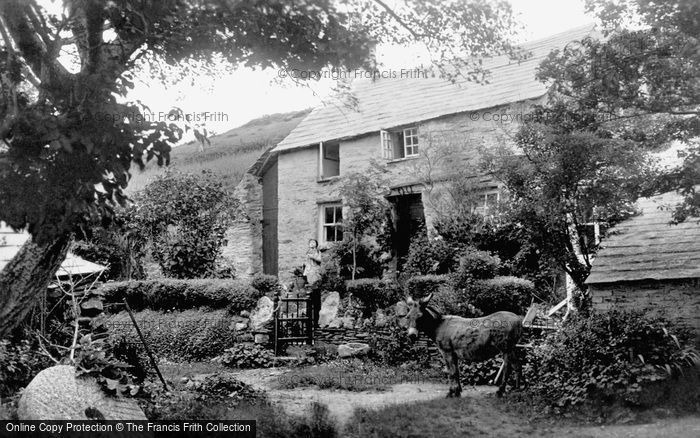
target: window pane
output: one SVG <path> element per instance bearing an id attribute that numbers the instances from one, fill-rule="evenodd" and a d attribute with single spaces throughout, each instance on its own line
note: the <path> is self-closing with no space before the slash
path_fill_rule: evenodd
<path id="1" fill-rule="evenodd" d="M 326 207 L 324 208 L 325 212 L 325 216 L 324 223 L 326 224 L 330 224 L 334 223 L 334 208 L 330 207 Z"/>
<path id="2" fill-rule="evenodd" d="M 343 241 L 343 234 L 342 227 L 338 226 L 337 228 L 336 226 L 336 241 Z"/>
<path id="3" fill-rule="evenodd" d="M 339 223 L 342 222 L 342 207 L 340 206 L 336 207 L 335 208 L 335 223 Z"/>
<path id="4" fill-rule="evenodd" d="M 335 241 L 335 238 L 334 227 L 324 227 L 325 233 L 325 241 L 327 242 L 331 242 Z"/>

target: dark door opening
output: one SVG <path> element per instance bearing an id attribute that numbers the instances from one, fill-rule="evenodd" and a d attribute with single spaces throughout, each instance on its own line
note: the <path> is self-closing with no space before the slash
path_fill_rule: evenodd
<path id="1" fill-rule="evenodd" d="M 394 197 L 391 200 L 393 205 L 394 215 L 394 228 L 395 232 L 393 240 L 393 244 L 397 262 L 397 270 L 401 271 L 409 249 L 411 238 L 423 230 L 423 226 L 425 222 L 424 210 L 421 198 L 421 194 L 408 194 Z"/>

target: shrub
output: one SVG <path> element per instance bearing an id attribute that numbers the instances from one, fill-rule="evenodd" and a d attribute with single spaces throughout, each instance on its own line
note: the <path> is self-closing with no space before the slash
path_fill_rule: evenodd
<path id="1" fill-rule="evenodd" d="M 159 279 L 151 280 L 105 283 L 101 289 L 108 303 L 121 303 L 125 297 L 133 310 L 149 309 L 154 310 L 183 310 L 201 307 L 208 307 L 214 309 L 228 308 L 232 312 L 238 312 L 252 308 L 263 294 L 258 290 L 239 280 L 200 279 L 196 280 Z"/>
<path id="2" fill-rule="evenodd" d="M 420 276 L 416 276 L 409 278 L 406 284 L 406 288 L 410 296 L 417 299 L 418 298 L 424 297 L 432 293 L 436 294 L 442 286 L 448 283 L 449 277 L 445 275 L 422 275 Z"/>
<path id="3" fill-rule="evenodd" d="M 280 285 L 279 280 L 277 276 L 258 273 L 254 275 L 251 281 L 251 286 L 259 291 L 263 295 L 273 295 L 280 290 Z"/>
<path id="4" fill-rule="evenodd" d="M 470 318 L 482 316 L 483 312 L 471 304 L 468 300 L 465 289 L 455 289 L 451 284 L 443 284 L 433 296 L 430 303 L 444 314 L 451 315 L 455 315 Z"/>
<path id="5" fill-rule="evenodd" d="M 425 346 L 418 344 L 411 340 L 408 336 L 407 330 L 397 325 L 391 325 L 389 328 L 389 334 L 372 334 L 370 341 L 371 350 L 370 357 L 379 362 L 389 366 L 395 366 L 405 364 L 415 364 L 423 368 L 429 368 L 432 362 L 432 357 L 429 349 Z"/>
<path id="6" fill-rule="evenodd" d="M 382 251 L 364 242 L 358 242 L 356 249 L 357 262 L 355 278 L 377 278 L 382 276 L 384 268 L 382 261 Z M 329 262 L 325 264 L 327 269 L 329 264 L 335 267 L 336 273 L 344 279 L 348 279 L 352 278 L 353 263 L 352 246 L 352 242 L 348 241 L 336 242 L 328 251 Z"/>
<path id="7" fill-rule="evenodd" d="M 534 290 L 534 285 L 531 281 L 515 277 L 505 276 L 476 282 L 470 285 L 465 289 L 466 301 L 479 309 L 485 314 L 490 314 L 499 311 L 509 311 L 521 315 L 525 314 L 532 301 Z"/>
<path id="8" fill-rule="evenodd" d="M 320 289 L 323 291 L 333 291 L 337 292 L 341 295 L 345 295 L 346 289 L 345 280 L 335 273 L 329 272 L 324 272 L 321 278 Z"/>
<path id="9" fill-rule="evenodd" d="M 473 280 L 478 280 L 494 278 L 498 272 L 500 265 L 500 259 L 488 252 L 470 249 L 460 259 L 458 268 L 453 277 L 455 286 L 460 288 L 467 287 L 475 281 Z"/>
<path id="10" fill-rule="evenodd" d="M 502 358 L 499 356 L 482 361 L 460 361 L 459 365 L 460 371 L 460 380 L 463 385 L 490 385 L 492 381 L 496 376 L 502 363 Z"/>
<path id="11" fill-rule="evenodd" d="M 225 311 L 221 310 L 206 312 L 195 310 L 165 313 L 146 310 L 135 314 L 140 329 L 149 346 L 156 356 L 175 361 L 199 361 L 220 355 L 225 349 L 236 345 L 237 339 L 235 332 L 229 328 L 230 319 Z M 138 350 L 142 361 L 146 359 L 145 352 L 126 312 L 121 312 L 107 318 L 106 324 L 111 330 L 111 344 L 120 354 L 129 355 L 134 353 L 126 351 L 126 347 L 121 344 L 126 342 L 135 346 Z"/>
<path id="12" fill-rule="evenodd" d="M 22 340 L 15 343 L 5 340 L 0 340 L 0 397 L 8 397 L 27 385 L 39 372 L 52 364 L 49 358 L 40 353 L 36 347 L 31 344 L 28 340 Z"/>
<path id="13" fill-rule="evenodd" d="M 650 316 L 638 311 L 613 311 L 606 313 L 592 313 L 587 316 L 575 315 L 568 320 L 562 329 L 552 334 L 532 350 L 527 379 L 532 385 L 530 390 L 556 407 L 561 408 L 582 404 L 586 402 L 605 403 L 621 402 L 636 405 L 642 400 L 645 387 L 653 383 L 666 380 L 686 367 L 700 364 L 700 355 L 692 348 L 683 346 L 688 337 L 687 331 L 674 328 L 673 324 L 663 318 Z"/>
<path id="14" fill-rule="evenodd" d="M 255 344 L 238 344 L 226 350 L 225 350 L 221 358 L 222 364 L 233 368 L 267 368 L 275 366 L 275 357 L 272 351 Z"/>
<path id="15" fill-rule="evenodd" d="M 412 238 L 403 268 L 403 271 L 411 275 L 446 274 L 453 271 L 458 266 L 458 261 L 455 249 L 448 242 L 441 238 L 429 238 L 424 229 Z"/>
<path id="16" fill-rule="evenodd" d="M 378 309 L 382 309 L 390 306 L 402 299 L 402 295 L 397 284 L 393 282 L 376 279 L 362 279 L 348 281 L 346 285 L 347 291 L 362 304 L 364 316 L 368 316 Z"/>
<path id="17" fill-rule="evenodd" d="M 217 260 L 225 240 L 225 233 L 230 221 L 228 212 L 231 207 L 231 199 L 220 182 L 210 173 L 205 172 L 199 175 L 166 172 L 147 185 L 144 190 L 135 197 L 134 225 L 153 242 L 152 254 L 166 276 L 177 278 L 201 278 L 221 275 L 217 266 Z"/>

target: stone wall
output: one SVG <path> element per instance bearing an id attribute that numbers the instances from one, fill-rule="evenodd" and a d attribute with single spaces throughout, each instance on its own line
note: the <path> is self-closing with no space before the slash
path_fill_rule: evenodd
<path id="1" fill-rule="evenodd" d="M 340 175 L 367 169 L 372 159 L 384 165 L 388 172 L 392 186 L 409 185 L 419 183 L 428 177 L 438 179 L 451 169 L 478 164 L 481 148 L 490 149 L 509 143 L 525 111 L 534 102 L 530 101 L 471 113 L 467 112 L 418 123 L 419 131 L 420 157 L 387 162 L 381 159 L 380 136 L 377 132 L 340 142 Z M 283 152 L 278 157 L 278 197 L 279 201 L 278 244 L 279 277 L 284 281 L 290 281 L 292 270 L 304 262 L 308 239 L 312 238 L 319 239 L 320 229 L 320 205 L 340 201 L 334 179 L 327 181 L 318 181 L 318 146 Z M 435 210 L 432 206 L 430 194 L 423 191 L 423 196 L 427 226 L 431 226 Z M 450 148 L 458 152 L 459 157 L 446 156 L 439 159 L 441 152 Z"/>
<path id="2" fill-rule="evenodd" d="M 374 334 L 386 338 L 391 337 L 391 333 L 389 330 L 380 328 L 363 329 L 349 328 L 322 328 L 314 330 L 314 341 L 334 345 L 339 345 L 352 342 L 369 343 Z M 424 336 L 421 336 L 416 342 L 416 344 L 423 347 L 427 347 L 432 355 L 439 355 L 437 348 L 433 342 Z"/>
<path id="3" fill-rule="evenodd" d="M 238 204 L 232 213 L 235 217 L 232 226 L 227 230 L 226 235 L 227 244 L 222 248 L 222 257 L 225 261 L 233 266 L 237 277 L 242 278 L 248 277 L 262 271 L 262 216 L 263 212 L 262 197 L 262 186 L 257 178 L 250 174 L 246 173 L 241 181 L 236 187 L 233 194 Z"/>
<path id="4" fill-rule="evenodd" d="M 591 285 L 590 290 L 594 308 L 604 311 L 615 309 L 634 309 L 648 311 L 653 314 L 660 314 L 692 328 L 696 334 L 696 341 L 700 346 L 700 279 L 689 279 L 685 280 L 647 281 L 625 282 L 611 284 Z"/>

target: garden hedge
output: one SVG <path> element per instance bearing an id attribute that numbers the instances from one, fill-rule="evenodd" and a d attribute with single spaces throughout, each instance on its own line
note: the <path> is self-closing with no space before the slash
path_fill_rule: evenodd
<path id="1" fill-rule="evenodd" d="M 460 259 L 459 265 L 453 276 L 453 281 L 456 287 L 467 287 L 476 280 L 481 280 L 493 278 L 497 275 L 501 264 L 499 257 L 488 252 L 476 250 L 469 250 Z"/>
<path id="2" fill-rule="evenodd" d="M 399 287 L 395 282 L 378 279 L 360 279 L 348 281 L 346 285 L 347 292 L 352 294 L 363 306 L 363 310 L 366 316 L 377 310 L 388 307 L 396 303 L 402 299 L 402 294 Z"/>
<path id="3" fill-rule="evenodd" d="M 156 311 L 146 310 L 134 313 L 139 327 L 151 350 L 158 358 L 164 358 L 174 361 L 200 361 L 221 355 L 227 349 L 237 344 L 236 332 L 230 328 L 231 320 L 226 311 L 222 310 L 209 311 L 195 310 L 189 310 L 164 313 Z M 117 314 L 109 315 L 105 321 L 111 335 L 110 342 L 116 350 L 124 350 L 126 343 L 137 348 L 141 357 L 146 358 L 145 351 L 135 331 L 127 313 L 123 311 Z"/>
<path id="4" fill-rule="evenodd" d="M 534 284 L 528 280 L 510 276 L 503 276 L 491 279 L 481 280 L 471 284 L 465 289 L 467 302 L 479 309 L 486 315 L 499 311 L 508 311 L 524 316 L 531 303 L 535 289 Z"/>
<path id="5" fill-rule="evenodd" d="M 449 276 L 445 275 L 422 275 L 420 276 L 416 276 L 409 278 L 406 284 L 407 292 L 414 298 L 419 298 L 424 297 L 432 293 L 435 294 L 440 290 L 441 286 L 448 284 L 450 280 Z"/>
<path id="6" fill-rule="evenodd" d="M 204 307 L 215 309 L 227 308 L 233 313 L 251 309 L 264 292 L 255 288 L 241 280 L 215 279 L 200 279 L 192 280 L 170 279 L 158 279 L 154 280 L 116 282 L 105 283 L 101 289 L 107 303 L 121 303 L 125 297 L 133 310 L 149 309 L 154 310 L 183 310 Z"/>

